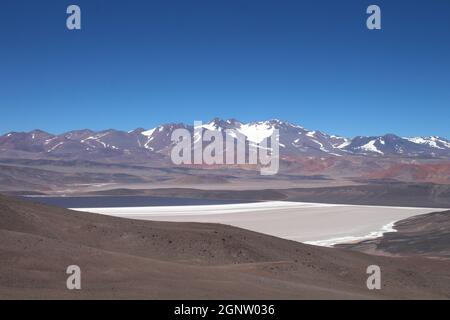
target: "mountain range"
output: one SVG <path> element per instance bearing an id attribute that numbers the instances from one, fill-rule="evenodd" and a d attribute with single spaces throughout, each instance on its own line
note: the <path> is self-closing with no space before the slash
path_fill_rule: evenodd
<path id="1" fill-rule="evenodd" d="M 251 142 L 258 143 L 264 138 L 270 136 L 274 129 L 278 129 L 280 134 L 279 141 L 281 157 L 295 157 L 299 156 L 314 157 L 349 157 L 353 156 L 411 158 L 428 159 L 450 159 L 450 140 L 442 137 L 433 136 L 425 137 L 402 137 L 392 134 L 388 134 L 381 136 L 359 136 L 351 138 L 328 134 L 320 131 L 310 130 L 298 125 L 276 119 L 267 121 L 244 123 L 234 119 L 224 120 L 216 118 L 202 125 L 203 130 L 221 131 L 226 136 L 225 129 L 235 129 L 242 134 Z M 51 134 L 38 129 L 30 132 L 10 132 L 0 137 L 0 158 L 26 157 L 41 158 L 99 159 L 132 158 L 136 160 L 155 159 L 168 155 L 172 147 L 171 134 L 176 128 L 184 128 L 193 133 L 194 126 L 181 123 L 170 123 L 148 130 L 140 128 L 127 132 L 112 129 L 97 132 L 88 129 L 72 131 L 57 135 Z"/>

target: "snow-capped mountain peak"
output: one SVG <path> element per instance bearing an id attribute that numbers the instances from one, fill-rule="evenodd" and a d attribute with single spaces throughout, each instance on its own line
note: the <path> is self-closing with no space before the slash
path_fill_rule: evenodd
<path id="1" fill-rule="evenodd" d="M 256 143 L 260 143 L 265 139 L 269 137 L 273 134 L 275 127 L 269 123 L 267 122 L 260 122 L 256 123 L 242 124 L 237 130 L 246 137 L 251 142 Z"/>
<path id="2" fill-rule="evenodd" d="M 301 126 L 277 119 L 255 122 L 243 123 L 235 119 L 222 120 L 218 117 L 202 125 L 202 130 L 220 131 L 224 136 L 228 134 L 232 135 L 228 129 L 233 129 L 250 142 L 258 144 L 272 135 L 275 129 L 279 130 L 279 141 L 281 156 L 331 157 L 340 156 L 407 157 L 450 158 L 450 140 L 436 136 L 403 138 L 393 134 L 387 134 L 383 136 L 358 136 L 352 139 L 336 135 L 329 135 L 319 130 L 308 130 Z M 0 149 L 4 155 L 10 150 L 34 153 L 43 153 L 54 156 L 64 155 L 83 156 L 87 153 L 91 158 L 98 155 L 111 156 L 123 154 L 152 154 L 156 153 L 167 154 L 173 145 L 171 138 L 172 132 L 179 128 L 184 128 L 193 133 L 195 127 L 181 123 L 171 123 L 158 126 L 148 130 L 141 128 L 126 132 L 111 129 L 97 132 L 88 129 L 71 131 L 60 135 L 53 135 L 40 130 L 36 130 L 29 132 L 10 132 L 0 137 Z"/>
<path id="3" fill-rule="evenodd" d="M 447 140 L 443 138 L 436 136 L 432 136 L 428 137 L 411 137 L 403 138 L 411 142 L 421 145 L 427 145 L 433 148 L 441 149 L 441 150 L 450 148 L 450 141 Z"/>

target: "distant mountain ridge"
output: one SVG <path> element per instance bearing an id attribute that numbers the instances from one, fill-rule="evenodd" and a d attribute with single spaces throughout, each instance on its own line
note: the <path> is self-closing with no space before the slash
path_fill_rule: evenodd
<path id="1" fill-rule="evenodd" d="M 258 143 L 266 137 L 270 136 L 274 129 L 279 129 L 280 156 L 334 157 L 355 156 L 446 159 L 450 158 L 450 140 L 440 137 L 433 136 L 427 137 L 402 137 L 392 134 L 387 134 L 383 136 L 358 136 L 352 139 L 340 136 L 332 135 L 319 131 L 312 131 L 298 125 L 276 119 L 247 123 L 243 123 L 235 119 L 225 120 L 216 118 L 202 125 L 203 130 L 212 130 L 219 131 L 226 135 L 226 129 L 233 129 L 245 136 L 250 143 Z M 0 137 L 0 157 L 17 157 L 29 154 L 52 157 L 61 157 L 65 156 L 94 159 L 98 157 L 103 158 L 122 156 L 129 157 L 152 157 L 168 155 L 172 147 L 171 134 L 175 129 L 183 128 L 193 132 L 195 127 L 182 123 L 168 123 L 148 130 L 141 128 L 128 132 L 111 129 L 97 132 L 87 129 L 67 132 L 56 136 L 38 129 L 30 132 L 10 132 Z"/>

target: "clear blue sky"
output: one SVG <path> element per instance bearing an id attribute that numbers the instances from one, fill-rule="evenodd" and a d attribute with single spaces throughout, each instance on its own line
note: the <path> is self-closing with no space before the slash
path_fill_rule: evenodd
<path id="1" fill-rule="evenodd" d="M 192 123 L 196 119 L 206 121 L 213 117 L 236 118 L 245 121 L 279 118 L 333 134 L 350 136 L 395 133 L 401 135 L 438 135 L 450 137 L 450 1 L 446 0 L 307 0 L 141 0 L 114 1 L 100 0 L 28 0 L 1 0 L 0 8 L 0 133 L 11 131 L 26 131 L 38 128 L 54 133 L 80 128 L 129 130 L 139 127 L 149 128 L 158 124 L 175 121 Z M 382 31 L 369 31 L 366 27 L 366 7 L 377 3 L 382 9 Z M 77 3 L 82 9 L 82 31 L 66 30 L 66 7 Z"/>

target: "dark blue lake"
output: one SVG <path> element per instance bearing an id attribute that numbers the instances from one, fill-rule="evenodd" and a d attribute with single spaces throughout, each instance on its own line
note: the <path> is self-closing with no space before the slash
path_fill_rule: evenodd
<path id="1" fill-rule="evenodd" d="M 35 202 L 67 208 L 89 208 L 112 207 L 134 207 L 157 206 L 177 206 L 200 205 L 228 204 L 245 203 L 250 201 L 230 200 L 215 200 L 203 199 L 181 198 L 158 197 L 146 196 L 96 196 L 94 197 L 27 197 L 27 199 Z"/>

